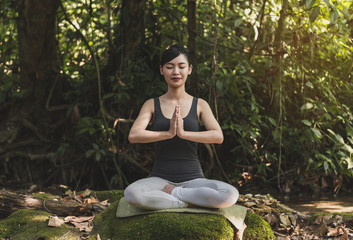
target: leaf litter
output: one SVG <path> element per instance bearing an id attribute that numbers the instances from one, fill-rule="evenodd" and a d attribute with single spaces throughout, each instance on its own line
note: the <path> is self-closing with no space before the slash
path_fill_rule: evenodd
<path id="1" fill-rule="evenodd" d="M 95 215 L 89 216 L 67 216 L 63 219 L 56 216 L 49 216 L 48 221 L 48 226 L 53 227 L 59 227 L 63 224 L 71 224 L 81 232 L 90 233 L 93 228 L 93 222 Z M 85 205 L 92 205 L 96 214 L 102 211 L 109 205 L 108 200 L 99 201 L 97 197 L 91 195 L 92 191 L 87 188 L 83 193 L 77 195 L 75 191 L 68 190 L 65 194 L 61 201 L 69 201 L 74 200 Z"/>
<path id="2" fill-rule="evenodd" d="M 250 194 L 240 195 L 239 199 L 237 203 L 246 207 L 252 212 L 257 214 L 267 221 L 275 233 L 276 239 L 281 240 L 316 240 L 321 240 L 325 239 L 330 240 L 353 240 L 353 216 L 349 219 L 344 219 L 340 214 L 320 215 L 310 215 L 299 212 L 281 203 L 270 195 Z"/>

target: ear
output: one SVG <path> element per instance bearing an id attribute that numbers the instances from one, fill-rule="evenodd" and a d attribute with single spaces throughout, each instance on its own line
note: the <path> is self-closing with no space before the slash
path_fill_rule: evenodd
<path id="1" fill-rule="evenodd" d="M 164 75 L 163 71 L 163 67 L 161 65 L 160 68 L 160 74 L 163 75 Z"/>
<path id="2" fill-rule="evenodd" d="M 192 72 L 193 67 L 190 63 L 189 68 L 189 70 L 188 74 L 189 76 Z"/>

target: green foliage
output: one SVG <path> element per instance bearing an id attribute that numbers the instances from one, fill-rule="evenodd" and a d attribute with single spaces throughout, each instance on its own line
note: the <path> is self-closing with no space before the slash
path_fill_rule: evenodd
<path id="1" fill-rule="evenodd" d="M 225 135 L 225 143 L 217 149 L 220 159 L 234 182 L 242 179 L 240 166 L 245 166 L 247 171 L 265 181 L 276 178 L 280 181 L 287 172 L 295 173 L 285 178 L 304 179 L 316 175 L 353 177 L 353 146 L 352 97 L 353 93 L 352 70 L 352 36 L 353 28 L 352 24 L 353 6 L 351 1 L 308 0 L 302 1 L 271 1 L 197 1 L 197 71 L 201 97 L 209 101 L 220 122 Z M 123 59 L 113 75 L 107 74 L 107 69 L 112 60 L 112 55 L 122 50 L 124 46 L 117 45 L 122 29 L 121 22 L 132 21 L 121 0 L 106 1 L 63 1 L 57 17 L 57 37 L 61 63 L 61 72 L 64 82 L 63 98 L 70 106 L 67 110 L 67 117 L 72 116 L 76 105 L 81 117 L 59 145 L 57 152 L 61 157 L 73 150 L 78 153 L 81 162 L 90 160 L 104 164 L 109 163 L 117 169 L 124 168 L 125 162 L 117 158 L 111 147 L 135 156 L 136 149 L 127 143 L 128 123 L 114 123 L 115 119 L 134 119 L 144 101 L 163 93 L 167 89 L 159 74 L 158 64 L 161 51 L 170 44 L 177 42 L 187 45 L 187 1 L 147 1 L 144 22 L 144 40 L 137 49 L 135 58 Z M 14 101 L 22 96 L 18 69 L 19 63 L 17 40 L 15 0 L 4 0 L 0 10 L 1 23 L 0 38 L 0 103 Z M 216 68 L 212 70 L 212 60 L 215 56 Z M 116 170 L 115 178 L 122 173 Z M 117 165 L 112 159 L 118 159 Z"/>

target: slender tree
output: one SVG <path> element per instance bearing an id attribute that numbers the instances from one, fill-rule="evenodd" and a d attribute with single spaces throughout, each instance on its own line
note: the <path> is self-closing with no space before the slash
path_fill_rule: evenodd
<path id="1" fill-rule="evenodd" d="M 113 49 L 110 49 L 110 54 L 107 67 L 104 72 L 105 77 L 110 76 L 115 76 L 117 72 L 121 70 L 123 66 L 123 62 L 127 60 L 133 60 L 139 45 L 143 42 L 145 26 L 144 22 L 144 18 L 146 7 L 146 1 L 140 0 L 123 0 L 121 10 L 121 14 L 120 23 L 117 27 L 115 31 Z"/>
<path id="2" fill-rule="evenodd" d="M 197 26 L 196 19 L 197 21 L 196 12 L 196 0 L 188 0 L 187 2 L 188 24 L 188 46 L 190 57 L 190 61 L 193 65 L 193 73 L 190 77 L 190 82 L 191 92 L 194 96 L 199 94 L 199 87 L 197 69 L 197 49 L 196 44 L 197 30 Z"/>

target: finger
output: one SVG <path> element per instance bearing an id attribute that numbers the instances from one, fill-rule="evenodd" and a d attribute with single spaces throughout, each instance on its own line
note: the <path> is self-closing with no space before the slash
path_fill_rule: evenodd
<path id="1" fill-rule="evenodd" d="M 175 110 L 177 115 L 180 115 L 180 106 L 178 105 L 177 104 Z"/>
<path id="2" fill-rule="evenodd" d="M 175 108 L 173 115 L 173 117 L 176 117 L 178 114 L 178 105 L 176 105 Z"/>

